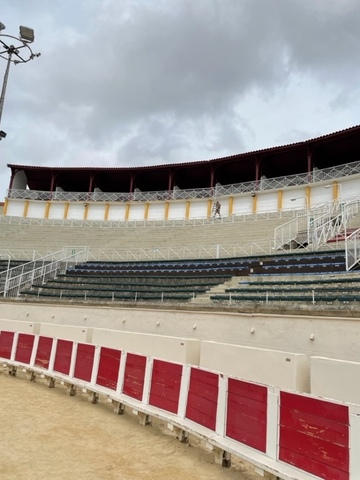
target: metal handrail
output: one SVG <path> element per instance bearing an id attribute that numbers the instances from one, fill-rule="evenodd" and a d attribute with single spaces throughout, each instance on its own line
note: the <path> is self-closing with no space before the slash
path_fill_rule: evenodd
<path id="1" fill-rule="evenodd" d="M 0 296 L 7 297 L 15 297 L 19 296 L 21 288 L 32 285 L 35 281 L 40 280 L 44 283 L 51 278 L 54 278 L 62 269 L 66 270 L 69 264 L 75 264 L 79 262 L 86 261 L 87 255 L 87 249 L 78 247 L 71 250 L 75 253 L 69 253 L 68 247 L 64 247 L 61 251 L 30 261 L 9 269 L 0 273 Z"/>

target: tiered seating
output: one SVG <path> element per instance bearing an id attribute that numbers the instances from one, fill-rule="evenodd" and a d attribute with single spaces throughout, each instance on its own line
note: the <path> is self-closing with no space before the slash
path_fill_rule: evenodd
<path id="1" fill-rule="evenodd" d="M 27 249 L 30 259 L 35 250 L 40 256 L 61 250 L 65 245 L 74 248 L 87 247 L 93 254 L 93 258 L 106 260 L 115 252 L 118 257 L 110 257 L 121 260 L 129 251 L 133 254 L 135 259 L 141 259 L 141 252 L 148 251 L 172 249 L 178 259 L 181 249 L 185 249 L 183 258 L 199 258 L 198 248 L 207 249 L 210 245 L 214 250 L 217 245 L 228 246 L 229 256 L 243 255 L 250 251 L 257 253 L 269 251 L 274 228 L 285 222 L 291 213 L 288 211 L 288 217 L 284 213 L 282 218 L 266 218 L 247 216 L 226 217 L 221 219 L 207 219 L 147 222 L 94 222 L 94 226 L 80 221 L 75 224 L 70 225 L 59 220 L 59 224 L 37 224 L 35 220 L 28 224 L 19 224 L 13 223 L 6 217 L 1 217 L 0 242 L 2 248 L 10 251 Z M 169 259 L 175 255 L 170 253 Z"/>
<path id="2" fill-rule="evenodd" d="M 281 255 L 211 260 L 195 260 L 136 262 L 88 262 L 69 268 L 65 274 L 49 281 L 44 285 L 33 284 L 30 290 L 21 293 L 30 296 L 64 298 L 87 300 L 91 299 L 109 301 L 189 301 L 205 297 L 210 290 L 218 291 L 208 299 L 215 301 L 268 301 L 273 300 L 282 301 L 313 300 L 313 290 L 320 280 L 312 280 L 313 285 L 300 288 L 298 279 L 286 285 L 276 283 L 276 279 L 266 282 L 263 278 L 277 275 L 320 274 L 345 273 L 344 252 L 335 252 L 292 255 Z M 228 288 L 227 283 L 234 277 L 248 278 L 247 282 L 233 288 Z M 336 299 L 335 295 L 328 289 L 321 295 L 330 300 Z M 260 281 L 253 281 L 257 277 Z"/>

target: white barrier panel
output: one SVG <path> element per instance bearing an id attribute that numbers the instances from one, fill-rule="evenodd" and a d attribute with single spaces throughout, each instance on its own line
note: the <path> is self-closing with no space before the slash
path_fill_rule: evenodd
<path id="1" fill-rule="evenodd" d="M 0 331 L 5 330 L 3 331 L 8 331 L 28 333 L 39 333 L 40 325 L 39 323 L 33 322 L 24 321 L 10 320 L 0 319 Z"/>
<path id="2" fill-rule="evenodd" d="M 41 323 L 40 325 L 39 334 L 44 336 L 61 338 L 70 340 L 75 341 L 79 341 L 91 343 L 92 339 L 93 329 L 84 327 L 74 326 L 61 325 Z"/>
<path id="3" fill-rule="evenodd" d="M 201 342 L 200 366 L 208 369 L 220 371 L 226 374 L 256 382 L 296 391 L 309 392 L 309 370 L 306 355 L 279 351 L 212 342 Z"/>
<path id="4" fill-rule="evenodd" d="M 351 403 L 360 404 L 360 382 L 357 380 L 360 379 L 360 363 L 333 359 L 322 357 L 311 357 L 311 393 L 318 396 L 334 399 Z"/>
<path id="5" fill-rule="evenodd" d="M 167 336 L 144 334 L 132 332 L 123 332 L 111 330 L 99 329 L 94 329 L 92 339 L 92 343 L 120 349 L 152 356 L 163 359 L 184 364 L 188 363 L 194 365 L 198 365 L 200 356 L 200 344 L 199 340 Z"/>

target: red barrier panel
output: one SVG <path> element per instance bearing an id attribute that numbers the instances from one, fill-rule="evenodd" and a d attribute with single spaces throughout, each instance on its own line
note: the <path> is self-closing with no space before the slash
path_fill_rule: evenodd
<path id="1" fill-rule="evenodd" d="M 79 343 L 77 347 L 77 352 L 76 356 L 74 373 L 74 377 L 89 382 L 91 381 L 92 372 L 94 360 L 95 347 L 94 345 L 86 344 Z"/>
<path id="2" fill-rule="evenodd" d="M 186 411 L 186 417 L 191 420 L 212 430 L 215 430 L 216 424 L 217 405 L 218 399 L 218 374 L 216 374 L 199 369 L 191 368 L 190 381 Z"/>
<path id="3" fill-rule="evenodd" d="M 58 340 L 57 345 L 55 357 L 54 368 L 55 371 L 68 375 L 70 370 L 72 350 L 73 346 L 73 342 L 66 340 Z"/>
<path id="4" fill-rule="evenodd" d="M 296 467 L 326 480 L 349 480 L 349 414 L 348 407 L 330 402 L 285 392 L 280 392 L 280 446 L 279 459 Z"/>
<path id="5" fill-rule="evenodd" d="M 11 359 L 11 354 L 14 336 L 14 332 L 1 331 L 0 334 L 0 357 L 7 359 Z"/>
<path id="6" fill-rule="evenodd" d="M 117 385 L 120 365 L 121 357 L 121 351 L 105 347 L 101 347 L 100 354 L 99 365 L 97 375 L 96 383 L 101 386 L 114 390 L 117 390 Z"/>
<path id="7" fill-rule="evenodd" d="M 53 342 L 53 338 L 42 336 L 40 336 L 39 339 L 36 356 L 35 361 L 35 366 L 45 369 L 48 369 Z"/>
<path id="8" fill-rule="evenodd" d="M 132 354 L 127 354 L 124 380 L 123 393 L 138 400 L 142 400 L 143 391 L 145 374 L 146 362 L 146 357 L 144 356 Z"/>
<path id="9" fill-rule="evenodd" d="M 158 360 L 154 360 L 153 367 L 151 385 L 150 391 L 149 404 L 173 413 L 178 413 L 178 409 L 180 390 L 183 366 L 181 365 Z"/>
<path id="10" fill-rule="evenodd" d="M 35 336 L 31 334 L 20 333 L 18 337 L 15 356 L 15 360 L 22 363 L 29 364 L 31 359 L 32 352 L 35 338 Z"/>
<path id="11" fill-rule="evenodd" d="M 227 415 L 226 432 L 227 436 L 262 452 L 266 452 L 267 411 L 267 387 L 229 378 L 228 383 Z"/>

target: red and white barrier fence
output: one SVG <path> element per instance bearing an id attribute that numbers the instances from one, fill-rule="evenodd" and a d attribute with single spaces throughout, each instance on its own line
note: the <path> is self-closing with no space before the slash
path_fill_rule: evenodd
<path id="1" fill-rule="evenodd" d="M 245 381 L 216 372 L 189 365 L 184 365 L 112 348 L 37 335 L 0 330 L 0 359 L 14 375 L 19 367 L 31 373 L 32 377 L 39 375 L 49 379 L 49 386 L 54 386 L 56 379 L 69 386 L 69 394 L 74 394 L 77 387 L 89 392 L 95 404 L 100 394 L 106 395 L 115 405 L 119 414 L 128 405 L 145 423 L 152 415 L 163 419 L 185 439 L 190 432 L 206 440 L 209 447 L 214 449 L 216 460 L 224 465 L 230 464 L 230 455 L 234 454 L 252 463 L 258 468 L 285 480 L 295 479 L 358 480 L 360 476 L 360 406 L 326 400 L 309 395 L 283 391 L 273 387 Z"/>

